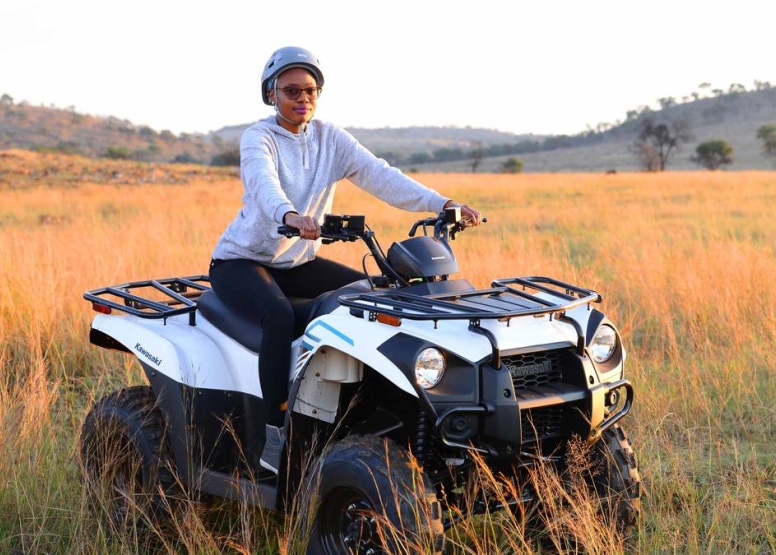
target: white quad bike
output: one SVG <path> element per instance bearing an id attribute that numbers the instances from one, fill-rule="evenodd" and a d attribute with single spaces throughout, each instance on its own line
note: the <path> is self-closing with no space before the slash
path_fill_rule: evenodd
<path id="1" fill-rule="evenodd" d="M 385 254 L 362 216 L 328 215 L 322 227 L 323 242 L 364 240 L 381 274 L 313 299 L 294 300 L 297 338 L 292 345 L 285 447 L 280 475 L 249 467 L 242 449 L 248 430 L 264 435 L 258 353 L 262 330 L 248 315 L 230 311 L 209 287 L 206 275 L 135 282 L 85 292 L 97 313 L 89 330 L 92 344 L 135 354 L 150 384 L 115 391 L 96 403 L 85 420 L 81 436 L 82 462 L 86 483 L 108 482 L 108 513 L 116 525 L 127 519 L 133 502 L 152 511 L 166 488 L 179 487 L 282 511 L 300 507 L 297 496 L 314 489 L 308 521 L 310 554 L 369 554 L 410 552 L 408 545 L 424 545 L 426 552 L 441 553 L 445 530 L 459 518 L 507 508 L 520 515 L 538 502 L 527 475 L 535 464 L 553 464 L 563 471 L 565 448 L 575 436 L 586 442 L 602 470 L 590 478 L 590 487 L 606 500 L 607 516 L 625 531 L 634 526 L 640 507 L 641 485 L 634 453 L 618 422 L 631 410 L 634 389 L 623 377 L 625 352 L 618 330 L 593 304 L 602 302 L 599 293 L 546 277 L 518 277 L 493 280 L 491 288 L 477 289 L 465 280 L 448 278 L 459 269 L 449 243 L 466 227 L 457 208 L 414 223 L 408 239 L 394 243 Z M 483 463 L 495 475 L 516 482 L 521 495 L 505 504 L 466 496 L 465 486 Z M 281 227 L 277 233 L 291 237 L 297 230 Z"/>

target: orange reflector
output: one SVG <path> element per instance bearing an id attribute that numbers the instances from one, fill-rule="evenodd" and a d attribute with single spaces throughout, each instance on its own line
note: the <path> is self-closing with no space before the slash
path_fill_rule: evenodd
<path id="1" fill-rule="evenodd" d="M 396 317 L 384 314 L 378 314 L 376 318 L 377 321 L 384 324 L 399 327 L 401 324 L 401 320 Z"/>
<path id="2" fill-rule="evenodd" d="M 92 306 L 93 310 L 96 312 L 104 314 L 111 314 L 111 308 L 105 305 L 100 304 L 93 301 Z"/>

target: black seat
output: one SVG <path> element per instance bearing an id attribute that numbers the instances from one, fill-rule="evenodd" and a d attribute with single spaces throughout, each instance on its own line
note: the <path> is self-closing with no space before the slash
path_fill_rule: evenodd
<path id="1" fill-rule="evenodd" d="M 258 321 L 247 311 L 233 310 L 221 301 L 212 289 L 202 294 L 197 301 L 198 311 L 219 330 L 251 351 L 258 354 L 261 344 L 262 330 Z M 338 297 L 344 294 L 372 291 L 368 280 L 361 280 L 333 291 L 327 292 L 313 299 L 290 298 L 294 313 L 294 338 L 301 336 L 311 320 L 317 317 L 331 312 L 339 306 Z"/>

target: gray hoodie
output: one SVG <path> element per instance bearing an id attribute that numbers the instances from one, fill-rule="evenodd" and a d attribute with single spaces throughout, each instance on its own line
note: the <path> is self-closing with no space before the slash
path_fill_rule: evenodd
<path id="1" fill-rule="evenodd" d="M 323 221 L 323 215 L 330 212 L 337 183 L 346 177 L 359 187 L 395 207 L 411 211 L 440 212 L 448 199 L 417 182 L 373 155 L 346 131 L 330 123 L 314 120 L 308 124 L 304 133 L 294 134 L 277 124 L 274 115 L 257 122 L 244 132 L 241 142 L 241 174 L 244 187 L 243 204 L 236 217 L 223 233 L 213 252 L 213 258 L 225 260 L 239 258 L 250 259 L 276 268 L 291 268 L 313 259 L 322 242 L 283 237 L 276 232 L 286 212 L 293 211 Z"/>

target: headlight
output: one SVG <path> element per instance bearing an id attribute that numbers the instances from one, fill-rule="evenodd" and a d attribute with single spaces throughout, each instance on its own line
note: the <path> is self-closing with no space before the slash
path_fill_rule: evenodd
<path id="1" fill-rule="evenodd" d="M 427 348 L 420 352 L 415 361 L 415 376 L 418 384 L 424 389 L 429 389 L 435 386 L 441 379 L 444 373 L 446 366 L 445 358 L 441 352 L 435 348 Z"/>
<path id="2" fill-rule="evenodd" d="M 615 330 L 611 326 L 603 325 L 599 327 L 589 345 L 588 350 L 593 361 L 598 364 L 604 363 L 611 359 L 617 347 L 617 338 Z"/>

